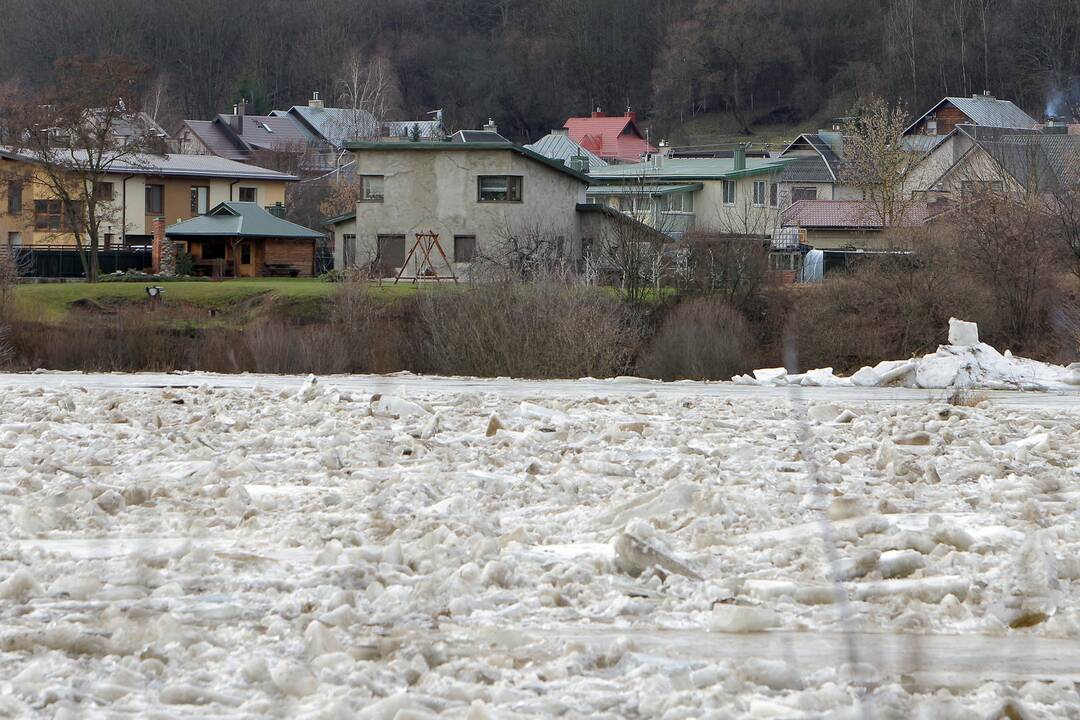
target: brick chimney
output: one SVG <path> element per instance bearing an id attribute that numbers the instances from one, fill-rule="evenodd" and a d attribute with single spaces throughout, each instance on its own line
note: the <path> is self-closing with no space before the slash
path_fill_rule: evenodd
<path id="1" fill-rule="evenodd" d="M 153 235 L 152 246 L 152 270 L 154 274 L 165 276 L 176 276 L 176 255 L 175 244 L 165 236 L 165 218 L 157 217 L 152 220 L 152 231 Z"/>
<path id="2" fill-rule="evenodd" d="M 600 110 L 602 109 L 598 106 L 591 114 L 591 118 L 604 118 L 608 115 Z"/>
<path id="3" fill-rule="evenodd" d="M 624 114 L 624 117 L 629 119 L 636 123 L 637 117 L 636 111 L 632 111 L 629 106 Z"/>
<path id="4" fill-rule="evenodd" d="M 157 217 L 152 220 L 152 271 L 154 275 L 160 273 L 161 256 L 161 252 L 164 241 L 165 222 L 163 217 Z"/>

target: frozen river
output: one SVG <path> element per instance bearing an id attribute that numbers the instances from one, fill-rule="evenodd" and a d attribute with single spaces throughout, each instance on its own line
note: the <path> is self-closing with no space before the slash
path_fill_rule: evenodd
<path id="1" fill-rule="evenodd" d="M 1071 717 L 1080 711 L 1080 394 L 990 392 L 979 407 L 950 407 L 943 391 L 859 388 L 782 388 L 640 380 L 515 381 L 397 376 L 301 377 L 243 375 L 38 373 L 0 377 L 0 717 L 252 717 L 483 718 L 540 717 L 985 717 L 1007 711 L 1027 717 Z"/>

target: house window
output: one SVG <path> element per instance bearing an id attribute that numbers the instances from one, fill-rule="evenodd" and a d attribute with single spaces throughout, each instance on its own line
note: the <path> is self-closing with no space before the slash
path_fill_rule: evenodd
<path id="1" fill-rule="evenodd" d="M 736 185 L 735 181 L 729 180 L 723 180 L 723 203 L 726 205 L 734 205 L 736 200 Z"/>
<path id="2" fill-rule="evenodd" d="M 20 232 L 8 232 L 7 238 L 7 242 L 9 247 L 22 245 L 22 238 Z"/>
<path id="3" fill-rule="evenodd" d="M 793 187 L 791 192 L 792 202 L 797 202 L 803 200 L 817 200 L 817 187 Z"/>
<path id="4" fill-rule="evenodd" d="M 926 135 L 937 135 L 937 120 L 927 120 L 926 125 Z"/>
<path id="5" fill-rule="evenodd" d="M 771 183 L 769 186 L 769 203 L 770 207 L 778 207 L 778 183 Z"/>
<path id="6" fill-rule="evenodd" d="M 164 185 L 152 185 L 148 184 L 145 188 L 145 213 L 159 216 L 164 214 Z"/>
<path id="7" fill-rule="evenodd" d="M 241 202 L 249 202 L 253 203 L 257 202 L 257 188 L 253 187 L 240 187 L 238 190 L 238 200 Z"/>
<path id="8" fill-rule="evenodd" d="M 109 202 L 113 200 L 114 194 L 114 184 L 111 182 L 98 182 L 94 184 L 94 191 L 93 195 L 95 200 L 100 201 Z"/>
<path id="9" fill-rule="evenodd" d="M 467 263 L 472 261 L 476 254 L 476 235 L 454 235 L 454 241 L 453 254 L 455 263 Z"/>
<path id="10" fill-rule="evenodd" d="M 402 267 L 405 262 L 405 235 L 379 235 L 377 238 L 377 260 L 380 265 L 385 268 L 395 268 Z"/>
<path id="11" fill-rule="evenodd" d="M 342 246 L 343 258 L 345 266 L 349 267 L 354 265 L 356 261 L 355 257 L 356 253 L 356 234 L 342 234 Z"/>
<path id="12" fill-rule="evenodd" d="M 85 217 L 82 202 L 73 202 L 65 208 L 60 200 L 35 200 L 34 207 L 34 225 L 36 230 L 43 230 L 72 232 L 79 223 L 81 219 Z"/>
<path id="13" fill-rule="evenodd" d="M 57 200 L 35 200 L 34 205 L 34 226 L 36 230 L 44 230 L 59 231 L 61 226 L 61 201 Z"/>
<path id="14" fill-rule="evenodd" d="M 478 201 L 483 202 L 522 202 L 522 176 L 479 176 L 478 181 Z"/>
<path id="15" fill-rule="evenodd" d="M 754 181 L 753 186 L 753 205 L 757 207 L 761 207 L 765 205 L 766 195 L 766 189 L 767 183 L 764 181 Z"/>
<path id="16" fill-rule="evenodd" d="M 361 189 L 360 202 L 383 202 L 384 198 L 384 176 L 380 175 L 361 175 L 360 180 Z"/>
<path id="17" fill-rule="evenodd" d="M 23 187 L 21 182 L 17 181 L 10 181 L 8 184 L 8 201 L 7 205 L 9 213 L 18 214 L 22 212 L 22 201 L 23 203 L 22 193 Z"/>
<path id="18" fill-rule="evenodd" d="M 106 233 L 104 237 L 104 243 L 105 247 L 112 247 L 116 245 L 115 238 L 115 233 Z"/>
<path id="19" fill-rule="evenodd" d="M 192 186 L 190 190 L 190 209 L 192 215 L 202 215 L 207 213 L 209 209 L 209 187 L 203 186 Z"/>

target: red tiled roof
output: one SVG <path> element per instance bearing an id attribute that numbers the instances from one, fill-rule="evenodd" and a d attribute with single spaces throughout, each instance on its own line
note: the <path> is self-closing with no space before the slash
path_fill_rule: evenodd
<path id="1" fill-rule="evenodd" d="M 882 222 L 876 209 L 869 203 L 859 200 L 799 200 L 783 211 L 781 218 L 782 225 L 809 228 L 882 228 Z M 899 225 L 905 227 L 914 227 L 924 224 L 928 214 L 926 204 L 920 203 L 906 209 Z"/>
<path id="2" fill-rule="evenodd" d="M 656 148 L 647 142 L 638 128 L 633 114 L 616 117 L 598 116 L 594 113 L 594 117 L 569 117 L 564 125 L 571 139 L 593 153 L 606 160 L 614 159 L 629 162 L 640 162 L 642 154 L 655 152 Z"/>

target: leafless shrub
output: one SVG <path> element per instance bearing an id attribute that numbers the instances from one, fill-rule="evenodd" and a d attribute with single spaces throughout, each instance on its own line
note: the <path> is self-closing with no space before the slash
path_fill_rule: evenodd
<path id="1" fill-rule="evenodd" d="M 628 365 L 635 336 L 634 323 L 628 319 L 625 307 L 604 290 L 546 280 L 534 283 L 499 283 L 482 285 L 468 290 L 436 289 L 417 298 L 417 319 L 421 328 L 420 347 L 422 371 L 484 376 L 507 376 L 533 378 L 557 377 L 606 376 L 617 374 Z"/>
<path id="2" fill-rule="evenodd" d="M 991 291 L 967 270 L 964 258 L 945 240 L 927 239 L 917 255 L 884 255 L 861 261 L 848 273 L 826 279 L 822 285 L 793 289 L 800 367 L 834 366 L 838 371 L 854 370 L 885 358 L 899 358 L 930 352 L 946 340 L 944 333 L 950 317 L 960 317 L 978 322 L 983 336 L 989 341 L 1001 337 L 1001 324 L 994 310 Z"/>
<path id="3" fill-rule="evenodd" d="M 347 372 L 374 372 L 387 359 L 387 341 L 399 334 L 389 326 L 390 308 L 386 302 L 375 297 L 368 283 L 362 280 L 348 279 L 335 289 L 330 302 L 330 323 L 337 336 L 336 342 L 340 344 Z"/>
<path id="4" fill-rule="evenodd" d="M 690 300 L 675 307 L 666 316 L 638 363 L 639 372 L 646 376 L 668 380 L 683 379 L 730 379 L 733 375 L 751 370 L 756 359 L 756 342 L 743 315 L 723 298 L 707 296 Z"/>
<path id="5" fill-rule="evenodd" d="M 278 321 L 262 321 L 244 331 L 245 342 L 257 372 L 299 374 L 309 373 L 330 374 L 346 372 L 349 367 L 349 361 L 342 338 L 330 323 L 296 325 Z"/>
<path id="6" fill-rule="evenodd" d="M 759 301 L 771 283 L 768 242 L 756 237 L 738 237 L 698 231 L 690 234 L 680 247 L 685 254 L 685 289 L 694 293 L 715 295 L 741 311 L 747 311 Z"/>

